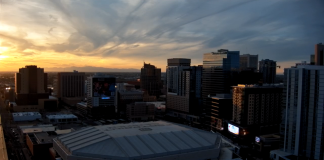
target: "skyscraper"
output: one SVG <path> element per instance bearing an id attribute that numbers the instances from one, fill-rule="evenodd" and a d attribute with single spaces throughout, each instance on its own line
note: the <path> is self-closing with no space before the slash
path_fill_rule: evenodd
<path id="1" fill-rule="evenodd" d="M 71 97 L 84 97 L 85 89 L 84 80 L 85 82 L 85 73 L 80 72 L 76 71 L 72 71 L 74 72 L 59 72 L 57 76 L 57 85 L 55 89 L 57 90 L 57 96 L 58 98 Z"/>
<path id="2" fill-rule="evenodd" d="M 100 73 L 96 73 L 94 76 L 88 77 L 87 84 L 88 91 L 87 94 L 87 101 L 88 113 L 92 115 L 92 116 L 101 117 L 114 117 L 115 113 L 115 86 L 116 78 L 111 76 L 105 75 Z"/>
<path id="3" fill-rule="evenodd" d="M 38 69 L 36 65 L 29 65 L 24 68 L 20 68 L 18 73 L 15 74 L 15 85 L 16 103 L 19 105 L 38 105 L 38 100 L 41 99 L 47 99 L 49 98 L 49 94 L 47 92 L 47 73 L 44 73 L 44 69 L 43 68 L 39 68 Z"/>
<path id="4" fill-rule="evenodd" d="M 153 65 L 144 63 L 144 65 L 141 69 L 141 74 L 140 78 L 141 88 L 149 93 L 149 95 L 153 95 L 157 97 L 161 94 L 162 83 L 161 78 L 161 69 L 159 68 L 157 68 Z"/>
<path id="5" fill-rule="evenodd" d="M 293 68 L 286 68 L 284 71 L 284 77 L 286 98 L 282 124 L 281 133 L 283 137 L 282 146 L 282 150 L 291 154 L 298 156 L 306 157 L 312 159 L 324 159 L 324 120 L 323 116 L 324 110 L 324 96 L 323 98 L 324 90 L 324 66 L 312 65 L 299 65 Z"/>
<path id="6" fill-rule="evenodd" d="M 239 68 L 239 62 L 240 60 L 239 51 L 229 51 L 225 49 L 221 49 L 217 52 L 207 53 L 204 54 L 203 59 L 202 86 L 202 92 L 203 106 L 201 120 L 204 125 L 205 129 L 211 129 L 211 123 L 214 118 L 210 115 L 212 114 L 211 109 L 211 100 L 213 99 L 207 97 L 215 96 L 218 94 L 229 94 L 231 91 L 231 86 L 236 85 L 235 75 L 237 75 Z"/>
<path id="7" fill-rule="evenodd" d="M 199 109 L 202 104 L 201 95 L 201 86 L 202 70 L 202 66 L 168 66 L 167 70 L 168 84 L 167 89 L 168 87 L 167 98 L 167 104 L 166 106 L 169 111 L 171 110 L 176 112 L 180 112 L 188 114 L 194 114 L 196 115 L 200 113 Z"/>
<path id="8" fill-rule="evenodd" d="M 315 65 L 324 65 L 324 44 L 320 43 L 318 44 L 316 44 L 315 47 Z"/>
<path id="9" fill-rule="evenodd" d="M 258 136 L 263 134 L 267 134 L 279 132 L 280 120 L 281 113 L 282 97 L 283 85 L 279 85 L 265 85 L 261 86 L 255 85 L 239 85 L 233 87 L 233 124 L 243 130 L 244 128 L 250 135 L 250 137 Z"/>
<path id="10" fill-rule="evenodd" d="M 235 73 L 239 68 L 239 51 L 230 51 L 223 49 L 221 49 L 217 51 L 219 52 L 205 53 L 203 59 L 203 63 L 202 86 L 202 96 L 205 100 L 208 96 L 209 95 L 213 95 L 226 93 L 230 93 L 231 87 L 233 85 L 233 80 L 231 75 L 233 70 Z"/>
<path id="11" fill-rule="evenodd" d="M 258 55 L 242 54 L 244 55 L 240 55 L 240 70 L 252 69 L 252 70 L 256 71 L 258 67 Z"/>
<path id="12" fill-rule="evenodd" d="M 276 66 L 276 61 L 271 60 L 267 59 L 263 60 L 262 59 L 259 63 L 259 72 L 263 74 L 263 83 L 275 83 L 276 75 L 276 70 L 277 64 Z"/>

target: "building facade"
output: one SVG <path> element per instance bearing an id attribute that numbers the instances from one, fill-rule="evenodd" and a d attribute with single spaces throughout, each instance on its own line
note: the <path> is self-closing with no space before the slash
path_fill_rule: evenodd
<path id="1" fill-rule="evenodd" d="M 128 104 L 127 107 L 126 112 L 126 116 L 127 120 L 132 121 L 141 121 L 154 120 L 155 110 L 155 106 L 156 105 L 145 102 L 134 102 L 136 103 Z"/>
<path id="2" fill-rule="evenodd" d="M 283 137 L 281 146 L 283 151 L 297 156 L 306 157 L 312 159 L 324 159 L 324 153 L 323 151 L 324 147 L 324 120 L 323 116 L 324 110 L 324 96 L 323 98 L 324 90 L 324 67 L 316 65 L 299 65 L 294 68 L 287 68 L 284 72 L 286 89 L 285 90 L 285 105 L 281 130 L 281 133 Z"/>
<path id="3" fill-rule="evenodd" d="M 44 69 L 43 68 L 39 68 L 38 69 L 36 65 L 29 65 L 31 66 L 27 66 L 24 68 L 20 68 L 18 73 L 15 74 L 15 87 L 16 101 L 17 105 L 38 105 L 38 99 L 47 99 L 49 98 L 49 94 L 47 92 L 47 73 L 44 73 Z"/>
<path id="4" fill-rule="evenodd" d="M 85 93 L 85 87 L 84 83 L 85 77 L 85 73 L 83 73 L 76 71 L 72 71 L 74 72 L 59 72 L 57 75 L 57 85 L 55 89 L 57 90 L 57 96 L 58 98 L 69 97 L 83 97 L 85 96 L 84 91 Z"/>
<path id="5" fill-rule="evenodd" d="M 115 87 L 116 83 L 116 78 L 111 76 L 105 75 L 100 73 L 96 73 L 95 75 L 88 77 L 87 82 L 87 102 L 88 112 L 86 112 L 94 117 L 114 117 L 115 115 L 115 98 L 116 94 Z"/>
<path id="6" fill-rule="evenodd" d="M 236 135 L 240 136 L 246 141 L 254 142 L 254 137 L 267 134 L 279 133 L 281 118 L 282 95 L 283 89 L 283 85 L 277 84 L 273 84 L 271 85 L 265 85 L 261 86 L 257 85 L 239 85 L 233 87 L 233 116 L 231 121 L 229 121 L 228 130 L 229 132 L 233 133 L 233 130 L 231 130 L 230 125 L 237 127 Z"/>
<path id="7" fill-rule="evenodd" d="M 258 68 L 258 55 L 242 54 L 244 55 L 240 55 L 240 70 L 252 69 L 252 70 L 256 71 Z"/>
<path id="8" fill-rule="evenodd" d="M 161 78 L 161 69 L 159 68 L 157 68 L 153 65 L 144 63 L 144 66 L 141 68 L 140 85 L 142 89 L 143 90 L 148 92 L 150 94 L 148 95 L 153 95 L 157 97 L 161 94 L 162 83 Z"/>
<path id="9" fill-rule="evenodd" d="M 218 94 L 229 94 L 231 91 L 231 86 L 236 85 L 236 81 L 235 77 L 239 70 L 240 60 L 239 51 L 230 51 L 225 49 L 221 49 L 217 51 L 219 52 L 205 53 L 203 56 L 203 60 L 202 83 L 202 92 L 203 106 L 201 120 L 205 125 L 206 129 L 210 129 L 210 123 L 212 120 L 210 116 L 208 116 L 210 110 L 210 106 L 208 101 L 208 97 Z"/>
<path id="10" fill-rule="evenodd" d="M 276 61 L 271 60 L 267 59 L 263 60 L 262 59 L 259 63 L 259 72 L 263 74 L 263 83 L 269 83 L 267 84 L 275 83 L 276 75 L 276 70 L 277 66 Z"/>
<path id="11" fill-rule="evenodd" d="M 224 122 L 227 120 L 231 120 L 232 118 L 233 109 L 232 108 L 233 104 L 232 99 L 232 95 L 230 94 L 215 94 L 217 95 L 208 97 L 208 107 L 206 107 L 205 106 L 206 116 L 210 117 L 210 122 L 207 121 L 206 127 L 208 125 L 210 125 L 211 130 L 216 130 L 220 131 L 224 130 L 224 127 L 226 127 Z"/>

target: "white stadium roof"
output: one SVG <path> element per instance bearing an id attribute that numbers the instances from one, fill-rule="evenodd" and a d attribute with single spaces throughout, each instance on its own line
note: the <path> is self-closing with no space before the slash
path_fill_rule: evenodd
<path id="1" fill-rule="evenodd" d="M 219 149 L 221 141 L 219 137 L 215 134 L 189 127 L 181 126 L 161 121 L 157 122 L 135 123 L 89 127 L 57 137 L 58 138 L 54 140 L 57 145 L 53 145 L 55 149 L 61 148 L 62 152 L 58 151 L 59 154 L 65 152 L 66 156 L 61 155 L 66 160 L 71 156 L 105 159 L 140 159 L 153 158 L 206 150 L 216 149 L 213 154 L 218 153 L 215 151 Z"/>

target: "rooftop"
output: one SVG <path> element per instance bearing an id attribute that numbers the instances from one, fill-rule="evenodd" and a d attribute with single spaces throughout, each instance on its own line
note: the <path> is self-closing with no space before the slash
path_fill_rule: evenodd
<path id="1" fill-rule="evenodd" d="M 59 146 L 63 147 L 66 152 L 75 156 L 78 156 L 107 159 L 139 159 L 157 157 L 203 150 L 215 149 L 219 149 L 221 141 L 219 137 L 215 134 L 185 126 L 181 126 L 161 121 L 155 122 L 135 123 L 89 127 L 57 137 L 56 142 Z"/>
<path id="2" fill-rule="evenodd" d="M 72 114 L 60 114 L 58 115 L 47 115 L 45 116 L 49 119 L 56 119 L 71 118 L 76 118 L 78 117 Z"/>
<path id="3" fill-rule="evenodd" d="M 254 85 L 239 84 L 237 85 L 239 86 L 233 86 L 233 88 L 283 88 L 283 84 L 279 83 L 281 84 L 264 84 L 261 86 L 256 84 Z"/>
<path id="4" fill-rule="evenodd" d="M 16 117 L 21 116 L 40 116 L 42 115 L 38 112 L 14 112 L 16 113 L 12 113 L 12 116 Z"/>

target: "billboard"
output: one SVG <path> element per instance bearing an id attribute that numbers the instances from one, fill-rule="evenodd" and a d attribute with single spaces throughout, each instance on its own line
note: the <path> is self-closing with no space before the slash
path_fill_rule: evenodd
<path id="1" fill-rule="evenodd" d="M 232 133 L 238 135 L 239 133 L 239 128 L 231 124 L 228 124 L 228 130 Z"/>
<path id="2" fill-rule="evenodd" d="M 93 81 L 93 97 L 101 97 L 103 99 L 110 99 L 111 96 L 115 96 L 115 78 L 93 78 L 92 83 Z"/>

